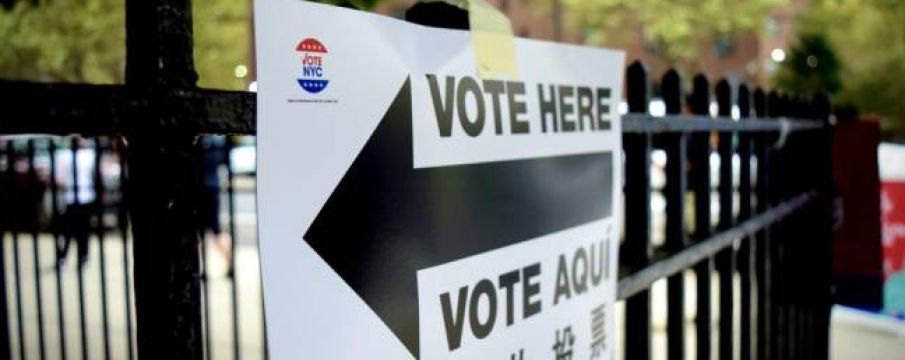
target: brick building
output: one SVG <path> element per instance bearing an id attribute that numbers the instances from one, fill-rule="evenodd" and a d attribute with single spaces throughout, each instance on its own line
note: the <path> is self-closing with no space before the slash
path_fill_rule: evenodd
<path id="1" fill-rule="evenodd" d="M 806 5 L 806 0 L 794 0 L 791 4 L 774 9 L 763 21 L 762 29 L 736 34 L 730 37 L 703 38 L 698 41 L 697 56 L 692 60 L 681 61 L 677 64 L 672 64 L 662 56 L 656 45 L 648 42 L 645 38 L 643 24 L 639 22 L 627 27 L 618 34 L 608 34 L 607 39 L 619 39 L 618 43 L 605 42 L 604 46 L 622 49 L 627 53 L 627 63 L 640 59 L 647 65 L 652 77 L 658 77 L 674 65 L 686 73 L 702 71 L 711 79 L 725 77 L 734 82 L 741 81 L 756 85 L 765 85 L 778 64 L 770 57 L 775 48 L 783 53 L 795 36 L 795 17 Z M 487 0 L 510 18 L 515 34 L 520 37 L 583 44 L 587 41 L 580 27 L 564 27 L 560 19 L 567 17 L 566 10 L 555 0 L 547 4 L 526 0 Z M 403 17 L 405 10 L 413 4 L 416 0 L 388 0 L 381 4 L 375 11 L 390 16 Z"/>

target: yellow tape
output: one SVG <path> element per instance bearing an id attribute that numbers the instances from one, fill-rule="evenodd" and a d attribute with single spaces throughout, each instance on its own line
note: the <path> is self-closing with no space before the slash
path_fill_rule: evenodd
<path id="1" fill-rule="evenodd" d="M 480 78 L 489 78 L 513 80 L 518 79 L 514 35 L 511 24 L 508 18 L 494 7 L 483 0 L 467 0 L 473 46 L 477 68 L 477 73 Z"/>

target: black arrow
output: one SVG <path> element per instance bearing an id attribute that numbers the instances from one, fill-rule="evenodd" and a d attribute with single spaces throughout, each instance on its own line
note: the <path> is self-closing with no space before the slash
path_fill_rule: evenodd
<path id="1" fill-rule="evenodd" d="M 413 169 L 410 80 L 407 79 L 376 129 L 317 216 L 304 238 L 382 319 L 414 356 L 418 358 L 418 308 L 416 271 L 487 251 L 606 217 L 611 214 L 612 170 L 612 152 L 418 169 Z"/>

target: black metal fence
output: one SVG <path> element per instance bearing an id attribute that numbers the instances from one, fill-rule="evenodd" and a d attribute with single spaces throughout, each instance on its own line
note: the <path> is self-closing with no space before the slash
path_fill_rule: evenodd
<path id="1" fill-rule="evenodd" d="M 19 358 L 47 358 L 50 352 L 65 358 L 72 354 L 80 354 L 82 358 L 89 358 L 90 344 L 102 344 L 102 351 L 109 356 L 112 347 L 132 349 L 131 277 L 128 273 L 130 258 L 127 217 L 123 206 L 121 186 L 123 159 L 115 149 L 117 145 L 102 138 L 85 141 L 76 137 L 63 139 L 26 137 L 3 139 L 0 152 L 0 234 L 3 240 L 1 249 L 5 266 L 1 267 L 0 288 L 13 290 L 3 298 L 2 304 L 7 311 L 4 344 Z M 111 330 L 109 316 L 124 319 L 125 330 Z M 103 337 L 96 342 L 90 342 L 94 336 Z"/>
<path id="2" fill-rule="evenodd" d="M 0 134 L 45 134 L 0 138 L 0 191 L 3 241 L 0 252 L 0 358 L 175 358 L 184 359 L 266 357 L 255 242 L 253 166 L 236 166 L 235 158 L 250 148 L 243 135 L 255 134 L 255 99 L 252 93 L 197 89 L 193 61 L 189 0 L 127 1 L 127 64 L 125 85 L 48 84 L 0 80 Z M 694 275 L 696 302 L 694 339 L 697 359 L 709 359 L 715 347 L 720 359 L 828 358 L 830 242 L 831 218 L 827 199 L 830 191 L 829 104 L 826 97 L 803 98 L 718 82 L 714 88 L 716 112 L 712 114 L 711 86 L 705 76 L 695 76 L 690 94 L 686 98 L 679 73 L 671 71 L 658 83 L 667 116 L 649 116 L 650 81 L 642 64 L 630 65 L 625 79 L 628 114 L 623 117 L 625 168 L 625 239 L 621 246 L 619 298 L 625 300 L 624 354 L 627 359 L 651 358 L 651 286 L 657 279 L 667 279 L 667 355 L 680 359 L 686 351 L 685 278 Z M 462 12 L 410 11 L 409 20 L 463 28 Z M 661 198 L 666 209 L 651 211 L 652 198 Z M 662 169 L 665 179 L 656 185 L 651 175 Z M 719 302 L 709 302 L 715 289 Z"/>
<path id="3" fill-rule="evenodd" d="M 0 231 L 2 238 L 0 260 L 0 289 L 10 289 L 4 298 L 8 314 L 5 340 L 13 358 L 26 359 L 130 359 L 135 358 L 135 335 L 131 265 L 132 245 L 124 186 L 128 168 L 122 138 L 20 136 L 0 138 Z M 198 203 L 201 271 L 202 316 L 206 357 L 213 359 L 238 358 L 264 358 L 263 315 L 257 259 L 254 208 L 254 145 L 250 137 L 203 136 L 198 142 L 200 177 L 197 190 L 200 195 Z"/>
<path id="4" fill-rule="evenodd" d="M 667 116 L 658 119 L 647 115 L 649 78 L 642 64 L 635 62 L 626 72 L 629 115 L 623 117 L 625 164 L 625 239 L 620 252 L 623 274 L 619 283 L 619 297 L 626 300 L 625 354 L 627 359 L 645 359 L 651 356 L 651 309 L 650 286 L 655 280 L 667 278 L 667 357 L 676 360 L 686 355 L 685 296 L 685 272 L 695 274 L 695 352 L 698 359 L 711 359 L 713 330 L 717 330 L 717 351 L 719 359 L 777 359 L 828 359 L 831 257 L 831 215 L 827 199 L 831 194 L 829 102 L 825 96 L 804 98 L 756 89 L 753 93 L 744 85 L 734 87 L 724 78 L 715 85 L 716 116 L 711 116 L 711 89 L 705 76 L 695 75 L 691 93 L 685 98 L 679 73 L 668 71 L 659 83 Z M 661 246 L 652 247 L 650 202 L 653 189 L 661 191 L 666 204 Z M 655 147 L 666 153 L 665 183 L 660 190 L 651 187 L 651 153 Z M 711 298 L 713 276 L 717 277 L 719 321 L 714 325 Z M 718 157 L 717 179 L 711 179 L 712 156 Z M 738 305 L 740 322 L 735 325 L 733 315 Z M 739 279 L 737 302 L 734 283 L 736 275 Z M 733 171 L 736 160 L 738 172 Z"/>

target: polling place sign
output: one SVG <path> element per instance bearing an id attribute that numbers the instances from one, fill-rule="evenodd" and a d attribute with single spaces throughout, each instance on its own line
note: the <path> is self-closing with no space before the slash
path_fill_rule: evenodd
<path id="1" fill-rule="evenodd" d="M 522 39 L 514 39 L 516 74 L 513 78 L 482 78 L 477 75 L 471 32 L 426 27 L 368 13 L 293 0 L 257 0 L 255 7 L 258 95 L 258 217 L 269 352 L 276 359 L 611 359 L 613 354 L 621 159 L 621 125 L 617 107 L 622 86 L 623 54 L 615 51 Z"/>

